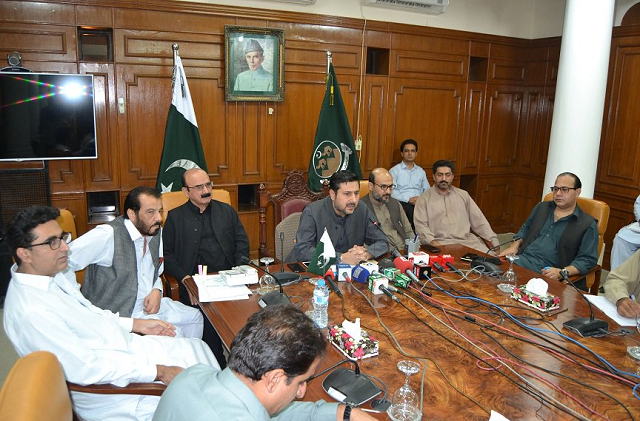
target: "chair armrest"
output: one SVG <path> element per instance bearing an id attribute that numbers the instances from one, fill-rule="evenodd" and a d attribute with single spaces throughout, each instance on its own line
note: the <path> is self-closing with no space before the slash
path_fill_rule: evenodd
<path id="1" fill-rule="evenodd" d="M 123 394 L 144 395 L 161 396 L 166 388 L 166 385 L 159 383 L 131 383 L 125 387 L 121 387 L 110 384 L 94 384 L 85 386 L 70 382 L 66 382 L 70 391 L 97 394 Z"/>
<path id="2" fill-rule="evenodd" d="M 585 274 L 574 275 L 569 277 L 569 282 L 574 283 L 586 277 L 586 286 L 590 294 L 594 295 L 598 295 L 598 291 L 600 286 L 600 281 L 602 269 L 600 265 L 597 264 Z"/>
<path id="3" fill-rule="evenodd" d="M 179 289 L 179 285 L 178 280 L 174 277 L 166 273 L 161 276 L 161 279 L 163 284 L 164 296 L 172 299 L 176 301 L 180 301 Z"/>

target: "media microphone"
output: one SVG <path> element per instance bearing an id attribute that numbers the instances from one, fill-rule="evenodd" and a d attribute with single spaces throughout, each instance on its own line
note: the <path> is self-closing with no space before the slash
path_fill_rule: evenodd
<path id="1" fill-rule="evenodd" d="M 419 281 L 417 277 L 413 272 L 413 264 L 407 259 L 403 257 L 397 257 L 393 262 L 395 267 L 405 274 L 414 282 L 421 287 L 424 285 Z"/>
<path id="2" fill-rule="evenodd" d="M 324 277 L 325 281 L 329 284 L 331 288 L 336 294 L 341 299 L 343 299 L 343 296 L 341 292 L 337 286 L 334 282 L 334 276 L 335 276 L 332 270 L 330 269 L 325 273 Z"/>
<path id="3" fill-rule="evenodd" d="M 383 285 L 380 285 L 379 288 L 382 292 L 393 300 L 397 302 L 401 302 L 400 301 L 389 289 L 389 288 Z"/>
<path id="4" fill-rule="evenodd" d="M 446 271 L 439 263 L 435 262 L 431 262 L 433 268 L 434 268 L 440 272 L 446 272 Z"/>
<path id="5" fill-rule="evenodd" d="M 564 327 L 578 334 L 583 337 L 589 337 L 608 333 L 609 326 L 607 322 L 599 319 L 595 319 L 593 307 L 591 303 L 573 283 L 569 281 L 566 273 L 561 273 L 562 278 L 576 290 L 576 291 L 588 305 L 590 310 L 590 318 L 576 318 L 563 323 Z"/>
<path id="6" fill-rule="evenodd" d="M 390 252 L 394 258 L 395 257 L 401 256 L 398 246 L 382 229 L 378 221 L 374 220 L 373 218 L 369 218 L 370 222 L 384 235 L 387 240 L 393 247 L 393 248 Z"/>
<path id="7" fill-rule="evenodd" d="M 250 259 L 243 255 L 241 258 L 242 261 L 250 266 L 255 268 L 273 277 L 276 282 L 279 286 L 279 291 L 276 291 L 265 294 L 258 300 L 258 304 L 263 308 L 270 305 L 283 304 L 290 304 L 291 302 L 288 296 L 284 292 L 282 284 L 275 276 L 265 269 L 259 266 L 254 264 Z"/>
<path id="8" fill-rule="evenodd" d="M 465 275 L 450 262 L 446 262 L 446 266 L 454 272 L 464 277 Z"/>

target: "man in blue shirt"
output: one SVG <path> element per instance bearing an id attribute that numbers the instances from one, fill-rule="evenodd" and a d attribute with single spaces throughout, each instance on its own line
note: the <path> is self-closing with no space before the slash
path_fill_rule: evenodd
<path id="1" fill-rule="evenodd" d="M 565 277 L 586 273 L 597 264 L 598 229 L 595 219 L 581 210 L 577 203 L 577 199 L 581 192 L 581 181 L 574 173 L 564 172 L 557 177 L 554 186 L 550 188 L 553 193 L 553 201 L 538 203 L 517 234 L 518 239 L 500 255 L 518 254 L 518 258 L 514 263 L 543 275 L 560 280 Z M 584 279 L 575 285 L 585 288 Z"/>
<path id="2" fill-rule="evenodd" d="M 403 160 L 389 170 L 395 183 L 395 186 L 391 194 L 392 197 L 400 202 L 404 209 L 413 229 L 415 230 L 413 218 L 414 208 L 416 201 L 420 195 L 430 188 L 425 171 L 414 162 L 417 155 L 418 146 L 416 141 L 412 139 L 405 139 L 400 146 L 400 150 Z"/>
<path id="3" fill-rule="evenodd" d="M 359 409 L 337 403 L 292 401 L 304 397 L 308 381 L 313 375 L 325 351 L 327 343 L 321 330 L 300 310 L 292 305 L 277 305 L 267 307 L 252 315 L 232 342 L 228 366 L 224 371 L 212 370 L 204 365 L 198 365 L 177 375 L 163 394 L 154 417 L 153 421 L 206 421 L 253 420 L 291 420 L 344 421 L 373 420 L 375 419 Z"/>

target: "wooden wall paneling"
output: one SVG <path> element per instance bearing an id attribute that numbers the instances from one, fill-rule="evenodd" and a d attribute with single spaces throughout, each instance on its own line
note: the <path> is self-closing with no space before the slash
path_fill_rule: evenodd
<path id="1" fill-rule="evenodd" d="M 479 162 L 482 138 L 483 122 L 486 93 L 486 84 L 478 82 L 469 82 L 467 85 L 467 97 L 465 106 L 464 127 L 463 145 L 459 156 L 458 173 L 463 174 L 477 174 L 479 169 Z"/>
<path id="2" fill-rule="evenodd" d="M 387 106 L 389 86 L 389 80 L 387 76 L 369 75 L 365 75 L 363 84 L 364 88 L 363 97 L 360 105 L 361 109 L 360 114 L 360 124 L 362 140 L 362 153 L 360 163 L 364 178 L 375 168 L 380 167 L 390 169 L 392 158 L 394 154 L 394 140 L 386 136 L 387 112 L 388 108 Z M 357 127 L 353 137 L 357 136 Z"/>
<path id="3" fill-rule="evenodd" d="M 427 52 L 465 56 L 469 53 L 469 40 L 462 38 L 444 37 L 444 36 L 394 32 L 392 30 L 391 35 L 391 50 L 403 50 L 406 52 L 415 52 L 415 57 L 418 57 L 420 52 Z"/>
<path id="4" fill-rule="evenodd" d="M 5 0 L 0 3 L 0 22 L 23 23 L 33 23 L 38 25 L 47 24 L 57 25 L 68 24 L 74 25 L 75 20 L 75 7 L 73 4 L 33 2 Z"/>
<path id="5" fill-rule="evenodd" d="M 512 185 L 513 181 L 511 177 L 498 176 L 486 177 L 480 176 L 478 179 L 478 184 L 476 202 L 480 208 L 495 232 L 509 232 L 512 227 L 512 201 L 514 200 L 512 192 Z"/>
<path id="6" fill-rule="evenodd" d="M 77 36 L 75 26 L 44 25 L 4 22 L 0 28 L 0 54 L 4 58 L 9 52 L 17 51 L 22 54 L 24 62 L 23 66 L 32 61 L 55 62 L 76 62 L 77 56 L 76 40 Z"/>
<path id="7" fill-rule="evenodd" d="M 500 83 L 501 84 L 507 84 L 511 85 L 518 84 L 524 84 L 526 76 L 526 66 L 524 62 L 511 60 L 496 59 L 490 58 L 489 63 L 488 82 L 494 84 Z"/>
<path id="8" fill-rule="evenodd" d="M 484 153 L 480 168 L 481 173 L 488 172 L 509 172 L 511 165 L 514 164 L 518 148 L 518 139 L 522 116 L 524 92 L 523 87 L 511 86 L 490 86 L 487 97 L 483 138 Z"/>
<path id="9" fill-rule="evenodd" d="M 109 7 L 102 7 L 90 5 L 78 5 L 76 8 L 76 24 L 79 26 L 86 26 L 108 28 L 114 28 L 113 8 Z"/>
<path id="10" fill-rule="evenodd" d="M 101 190 L 118 190 L 120 182 L 117 128 L 117 106 L 114 64 L 104 64 L 81 63 L 80 67 L 81 73 L 94 74 L 94 98 L 96 109 L 96 123 L 98 155 L 97 160 L 83 160 L 83 171 L 85 179 L 84 189 L 88 191 Z"/>
<path id="11" fill-rule="evenodd" d="M 274 116 L 269 114 L 268 109 L 273 109 L 272 103 L 258 102 L 241 102 L 231 105 L 231 109 L 235 106 L 238 118 L 234 120 L 236 126 L 233 131 L 237 135 L 235 139 L 229 138 L 228 151 L 235 168 L 230 168 L 230 172 L 235 175 L 235 181 L 239 183 L 258 183 L 265 179 L 265 156 L 267 152 L 273 145 L 273 125 Z"/>
<path id="12" fill-rule="evenodd" d="M 599 175 L 596 186 L 597 190 L 607 190 L 627 195 L 631 197 L 640 184 L 640 135 L 637 116 L 640 112 L 640 87 L 637 83 L 640 72 L 640 42 L 629 44 L 614 39 L 614 45 L 612 49 L 612 61 L 610 67 L 610 79 L 605 118 L 599 167 Z"/>
<path id="13" fill-rule="evenodd" d="M 459 149 L 462 145 L 462 127 L 466 84 L 462 82 L 432 81 L 423 81 L 412 79 L 390 78 L 389 120 L 388 135 L 394 142 L 394 162 L 400 162 L 399 146 L 405 138 L 414 138 L 420 145 L 416 160 L 421 166 L 429 168 L 436 159 L 458 159 Z"/>
<path id="14" fill-rule="evenodd" d="M 86 201 L 86 197 L 84 193 L 61 193 L 59 194 L 52 194 L 51 199 L 51 206 L 55 207 L 68 209 L 74 216 L 75 223 L 78 236 L 79 236 L 85 233 L 94 226 L 89 227 L 87 223 L 88 221 L 88 214 Z"/>
<path id="15" fill-rule="evenodd" d="M 541 137 L 540 133 L 544 128 L 544 110 L 543 106 L 544 98 L 544 87 L 529 87 L 524 96 L 523 112 L 524 116 L 520 131 L 518 148 L 517 153 L 517 160 L 519 164 L 517 170 L 524 173 L 530 173 L 533 169 L 536 156 L 535 155 L 536 146 Z"/>
<path id="16" fill-rule="evenodd" d="M 114 9 L 114 26 L 117 28 L 147 31 L 154 31 L 161 30 L 170 33 L 188 33 L 193 36 L 200 34 L 224 34 L 224 24 L 235 24 L 235 17 L 208 13 L 193 13 L 176 10 L 170 7 L 172 2 L 167 2 L 163 10 L 153 9 L 150 7 L 144 7 L 128 8 L 122 7 Z"/>
<path id="17" fill-rule="evenodd" d="M 517 232 L 529 215 L 536 204 L 541 201 L 543 190 L 543 180 L 525 175 L 518 175 L 509 177 L 512 179 L 510 204 L 511 222 L 511 227 L 510 231 Z"/>
<path id="18" fill-rule="evenodd" d="M 393 77 L 447 80 L 467 80 L 468 58 L 466 55 L 459 55 L 436 53 L 396 50 L 392 50 L 390 57 L 390 76 Z"/>
<path id="19" fill-rule="evenodd" d="M 250 257 L 254 258 L 258 257 L 259 241 L 259 216 L 258 212 L 239 212 L 239 218 L 243 225 L 249 239 L 250 247 Z"/>

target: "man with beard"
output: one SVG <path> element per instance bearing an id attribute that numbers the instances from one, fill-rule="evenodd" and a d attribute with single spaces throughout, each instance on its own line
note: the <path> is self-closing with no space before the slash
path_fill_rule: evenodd
<path id="1" fill-rule="evenodd" d="M 184 171 L 182 178 L 182 192 L 189 198 L 186 203 L 170 211 L 165 222 L 163 234 L 166 273 L 176 278 L 179 282 L 180 302 L 198 308 L 198 300 L 186 288 L 183 282 L 197 272 L 198 265 L 208 265 L 208 272 L 218 272 L 242 264 L 242 257 L 249 257 L 249 240 L 237 213 L 230 205 L 212 199 L 211 194 L 213 185 L 206 171 L 199 168 Z M 210 346 L 222 368 L 226 367 L 226 361 L 223 353 L 222 342 L 211 324 L 208 320 L 204 326 L 203 340 Z"/>
<path id="2" fill-rule="evenodd" d="M 162 205 L 159 191 L 155 188 L 139 187 L 132 190 L 127 196 L 124 203 L 124 214 L 109 223 L 98 226 L 70 244 L 69 266 L 75 271 L 88 268 L 82 286 L 82 294 L 96 306 L 117 313 L 122 317 L 153 318 L 164 320 L 173 324 L 187 337 L 202 338 L 203 328 L 203 318 L 199 311 L 162 296 L 163 290 L 160 276 L 163 271 L 163 252 L 161 230 Z"/>
<path id="3" fill-rule="evenodd" d="M 371 211 L 373 211 L 382 230 L 386 234 L 390 249 L 403 250 L 406 238 L 414 239 L 414 233 L 406 214 L 400 202 L 391 197 L 393 191 L 395 187 L 393 178 L 389 171 L 383 168 L 376 168 L 369 174 L 369 194 L 360 200 L 367 205 Z"/>
<path id="4" fill-rule="evenodd" d="M 433 172 L 434 186 L 421 195 L 416 203 L 414 215 L 415 228 L 422 244 L 429 244 L 433 246 L 439 246 L 445 244 L 462 244 L 480 251 L 485 251 L 499 244 L 496 233 L 492 230 L 487 220 L 480 209 L 467 192 L 451 185 L 454 178 L 455 167 L 453 161 L 439 160 L 434 163 L 432 168 Z"/>
<path id="5" fill-rule="evenodd" d="M 576 201 L 581 192 L 581 180 L 574 174 L 567 171 L 558 175 L 551 190 L 553 194 L 553 201 L 545 201 L 538 203 L 516 235 L 519 239 L 513 242 L 501 255 L 516 254 L 520 257 L 513 263 L 544 275 L 560 280 L 565 276 L 585 274 L 597 264 L 598 231 L 595 219 L 580 209 Z M 574 284 L 579 288 L 586 289 L 586 282 L 584 278 Z"/>
<path id="6" fill-rule="evenodd" d="M 380 256 L 388 251 L 387 241 L 383 233 L 374 225 L 375 217 L 367 206 L 358 206 L 360 185 L 358 177 L 350 171 L 342 170 L 333 174 L 329 180 L 329 197 L 313 202 L 306 206 L 301 216 L 300 223 L 296 236 L 296 244 L 287 261 L 309 261 L 313 256 L 316 246 L 326 229 L 340 261 L 354 265 L 361 261 Z"/>

